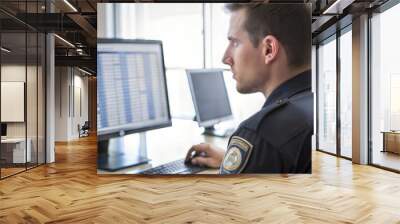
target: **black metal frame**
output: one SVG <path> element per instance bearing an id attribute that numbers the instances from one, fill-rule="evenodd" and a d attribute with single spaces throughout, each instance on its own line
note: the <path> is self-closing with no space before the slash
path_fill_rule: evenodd
<path id="1" fill-rule="evenodd" d="M 347 20 L 351 17 L 345 17 L 342 19 L 346 20 L 345 25 L 341 27 L 334 25 L 336 28 L 340 28 L 335 33 L 331 33 L 329 36 L 325 36 L 323 40 L 319 40 L 316 46 L 316 90 L 317 88 L 316 97 L 316 123 L 317 121 L 316 128 L 316 150 L 325 153 L 349 160 L 353 159 L 346 156 L 341 155 L 341 126 L 340 105 L 341 101 L 340 92 L 341 92 L 340 85 L 341 78 L 340 51 L 340 37 L 345 33 L 350 31 L 349 27 L 353 23 L 348 23 Z M 327 43 L 331 41 L 336 41 L 336 153 L 329 152 L 325 150 L 319 148 L 319 102 L 319 81 L 320 83 L 319 76 L 319 66 L 318 62 L 319 58 L 319 53 L 318 49 L 319 49 L 321 43 Z M 322 33 L 322 35 L 326 35 L 326 33 Z"/>
<path id="2" fill-rule="evenodd" d="M 340 47 L 341 43 L 340 38 L 341 34 L 340 30 L 337 30 L 336 33 L 336 153 L 340 158 L 341 156 L 341 113 L 340 115 L 341 109 L 341 87 L 340 89 L 341 81 L 341 75 L 340 54 Z"/>
<path id="3" fill-rule="evenodd" d="M 24 92 L 25 90 L 24 97 L 24 111 L 25 131 L 25 170 L 27 170 L 28 153 L 27 152 L 28 145 L 27 136 L 28 129 L 27 128 L 28 124 L 27 119 L 27 91 L 28 71 L 28 24 L 25 23 L 25 67 L 25 85 Z M 25 22 L 27 18 L 27 0 L 25 3 Z"/>
<path id="4" fill-rule="evenodd" d="M 1 64 L 2 58 L 1 54 L 2 56 L 1 49 L 0 51 L 0 112 L 1 110 L 1 76 L 2 78 L 1 67 L 2 67 Z M 1 165 L 1 160 L 2 156 L 1 158 L 2 147 L 0 143 L 0 180 L 2 179 L 2 175 L 1 170 L 2 170 Z M 2 45 L 2 32 L 0 32 L 0 48 Z M 0 23 L 0 31 L 2 27 L 2 23 Z M 0 114 L 0 125 L 1 123 L 1 112 Z"/>
<path id="5" fill-rule="evenodd" d="M 316 51 L 316 85 L 317 89 L 316 96 L 317 100 L 316 109 L 317 117 L 316 115 L 317 120 L 316 129 L 317 129 L 316 136 L 316 150 L 322 152 L 332 155 L 336 155 L 335 154 L 324 150 L 319 148 L 319 135 L 320 137 L 319 130 L 319 102 L 320 104 L 319 95 L 320 90 L 319 86 L 320 82 L 319 77 L 319 52 L 320 45 L 323 43 L 328 43 L 328 42 L 337 40 L 336 35 L 336 33 L 327 37 L 323 40 L 318 42 L 317 44 Z"/>
<path id="6" fill-rule="evenodd" d="M 371 95 L 372 89 L 372 85 L 371 81 L 372 79 L 371 75 L 372 67 L 370 60 L 371 62 L 372 51 L 371 46 L 372 48 L 371 35 L 372 35 L 371 28 L 371 22 L 372 14 L 370 11 L 368 14 L 368 43 L 368 54 L 367 52 L 368 67 L 367 71 L 368 73 L 367 78 L 368 88 L 367 90 L 368 94 L 367 99 L 368 97 L 367 104 L 368 111 L 367 114 L 368 125 L 367 123 L 368 147 L 368 152 L 367 159 L 368 164 L 373 164 L 372 161 L 372 152 L 373 154 L 372 147 L 372 115 L 371 111 L 372 111 Z"/>
<path id="7" fill-rule="evenodd" d="M 315 106 L 316 122 L 315 128 L 316 128 L 315 134 L 315 138 L 316 150 L 319 151 L 319 111 L 318 112 L 319 106 L 318 108 L 319 102 L 319 96 L 318 94 L 320 90 L 319 87 L 319 74 L 318 76 L 319 66 L 318 62 L 319 60 L 319 55 L 318 51 L 319 47 L 319 44 L 317 44 L 315 50 L 315 69 L 316 67 L 315 75 L 316 85 L 315 83 L 316 90 L 315 94 L 316 102 Z"/>

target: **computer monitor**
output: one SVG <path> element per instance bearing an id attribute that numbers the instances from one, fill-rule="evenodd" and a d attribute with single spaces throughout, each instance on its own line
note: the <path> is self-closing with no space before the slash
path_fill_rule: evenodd
<path id="1" fill-rule="evenodd" d="M 1 123 L 1 137 L 6 137 L 7 135 L 7 124 L 5 123 Z"/>
<path id="2" fill-rule="evenodd" d="M 98 161 L 100 166 L 104 165 L 103 169 L 114 170 L 134 165 L 148 161 L 147 158 L 130 158 L 126 158 L 119 151 L 124 151 L 124 149 L 109 149 L 108 141 L 112 138 L 159 128 L 171 126 L 171 119 L 168 98 L 162 45 L 161 41 L 149 40 L 104 39 L 98 39 L 97 46 L 97 115 L 99 150 L 99 154 L 106 154 L 111 158 L 110 151 L 116 152 L 114 156 L 120 156 L 124 161 L 114 158 L 112 164 L 105 164 L 110 162 L 109 158 L 106 162 L 102 161 Z"/>
<path id="3" fill-rule="evenodd" d="M 233 130 L 232 129 L 226 130 L 215 130 L 214 125 L 222 121 L 231 119 L 233 118 L 228 95 L 224 80 L 222 69 L 190 69 L 186 71 L 191 93 L 196 113 L 196 119 L 200 127 L 206 128 L 203 134 L 225 137 L 231 134 Z"/>

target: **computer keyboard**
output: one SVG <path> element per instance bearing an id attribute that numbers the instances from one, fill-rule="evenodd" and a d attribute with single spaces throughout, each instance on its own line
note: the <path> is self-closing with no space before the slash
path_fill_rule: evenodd
<path id="1" fill-rule="evenodd" d="M 162 165 L 145 170 L 139 173 L 140 174 L 192 174 L 200 172 L 207 169 L 206 167 L 194 166 L 195 165 L 186 164 L 184 163 L 184 159 L 180 159 L 180 160 L 173 161 Z"/>

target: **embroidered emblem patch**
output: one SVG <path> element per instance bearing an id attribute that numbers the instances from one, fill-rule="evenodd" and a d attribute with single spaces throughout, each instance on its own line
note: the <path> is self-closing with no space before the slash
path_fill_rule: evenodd
<path id="1" fill-rule="evenodd" d="M 224 158 L 224 163 L 223 161 L 224 167 L 225 169 L 229 171 L 233 171 L 237 169 L 239 167 L 242 160 L 240 149 L 234 146 L 235 147 L 232 147 Z"/>
<path id="2" fill-rule="evenodd" d="M 251 152 L 253 148 L 253 145 L 246 140 L 242 138 L 237 136 L 233 136 L 230 141 L 228 147 L 227 151 L 225 154 L 222 165 L 220 171 L 221 174 L 237 174 L 241 172 L 244 168 L 250 156 Z"/>

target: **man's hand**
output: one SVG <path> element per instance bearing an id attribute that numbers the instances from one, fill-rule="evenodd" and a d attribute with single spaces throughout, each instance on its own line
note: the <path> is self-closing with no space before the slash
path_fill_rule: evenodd
<path id="1" fill-rule="evenodd" d="M 215 146 L 211 145 L 207 143 L 200 143 L 202 144 L 193 145 L 187 153 L 185 161 L 190 162 L 194 165 L 206 166 L 212 168 L 219 168 L 222 162 L 225 152 L 224 150 Z"/>

